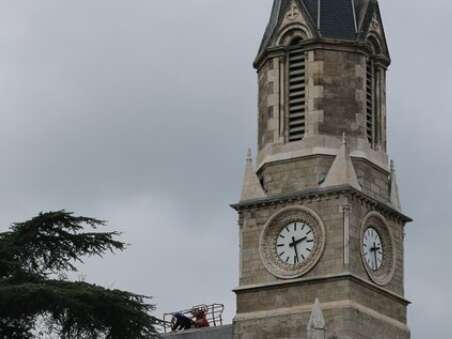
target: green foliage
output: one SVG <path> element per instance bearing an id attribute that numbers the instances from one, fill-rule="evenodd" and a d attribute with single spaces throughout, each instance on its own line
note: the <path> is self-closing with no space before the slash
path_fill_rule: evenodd
<path id="1" fill-rule="evenodd" d="M 91 218 L 79 217 L 64 211 L 44 213 L 26 222 L 13 224 L 9 232 L 0 233 L 0 339 L 31 339 L 39 318 L 45 317 L 47 328 L 56 330 L 61 339 L 125 339 L 158 338 L 154 326 L 156 319 L 150 315 L 155 306 L 147 303 L 147 297 L 119 290 L 112 290 L 84 282 L 72 282 L 66 279 L 66 272 L 76 271 L 75 263 L 83 263 L 82 258 L 86 256 L 103 256 L 106 252 L 123 251 L 127 244 L 115 239 L 120 235 L 115 232 L 105 233 L 97 232 L 87 233 L 82 231 L 87 227 L 95 228 L 105 225 L 103 221 Z"/>

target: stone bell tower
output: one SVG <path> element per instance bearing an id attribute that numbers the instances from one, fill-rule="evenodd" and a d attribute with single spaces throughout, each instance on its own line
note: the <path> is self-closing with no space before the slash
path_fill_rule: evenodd
<path id="1" fill-rule="evenodd" d="M 254 64 L 258 74 L 259 96 L 257 165 L 248 155 L 244 186 L 240 202 L 233 206 L 239 213 L 240 239 L 240 282 L 235 291 L 237 298 L 237 314 L 234 321 L 234 339 L 306 339 L 308 325 L 315 329 L 309 336 L 343 339 L 409 339 L 411 334 L 407 325 L 407 301 L 404 296 L 404 235 L 406 223 L 411 221 L 401 210 L 394 167 L 387 156 L 386 95 L 386 72 L 391 62 L 377 0 L 274 0 L 271 16 Z M 322 308 L 322 328 L 312 327 L 312 310 Z"/>

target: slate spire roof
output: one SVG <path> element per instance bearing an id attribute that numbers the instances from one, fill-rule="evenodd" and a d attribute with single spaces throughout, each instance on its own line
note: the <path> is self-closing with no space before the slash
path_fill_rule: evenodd
<path id="1" fill-rule="evenodd" d="M 380 14 L 377 0 L 274 0 L 272 11 L 256 60 L 260 58 L 269 45 L 277 28 L 282 16 L 293 1 L 296 1 L 305 11 L 312 26 L 316 31 L 317 37 L 324 38 L 337 39 L 353 41 L 361 38 L 363 33 L 368 29 L 374 13 L 377 11 L 380 17 Z"/>

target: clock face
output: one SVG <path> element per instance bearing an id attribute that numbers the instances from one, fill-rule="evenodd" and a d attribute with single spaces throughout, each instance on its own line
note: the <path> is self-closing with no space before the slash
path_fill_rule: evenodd
<path id="1" fill-rule="evenodd" d="M 306 223 L 300 222 L 293 222 L 283 228 L 278 235 L 276 243 L 276 249 L 278 257 L 283 263 L 290 265 L 295 265 L 302 264 L 311 257 L 315 244 L 314 232 L 312 227 Z"/>
<path id="2" fill-rule="evenodd" d="M 376 229 L 372 227 L 368 227 L 364 233 L 363 240 L 363 253 L 365 261 L 369 268 L 374 272 L 376 272 L 382 267 L 384 255 L 384 251 L 382 239 Z"/>

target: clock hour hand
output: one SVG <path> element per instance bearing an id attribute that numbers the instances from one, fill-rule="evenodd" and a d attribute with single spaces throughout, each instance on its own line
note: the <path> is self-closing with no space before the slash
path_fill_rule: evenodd
<path id="1" fill-rule="evenodd" d="M 295 240 L 295 237 L 292 237 L 292 243 L 288 245 L 291 247 L 295 247 L 295 249 L 297 245 L 302 242 L 308 239 L 306 238 L 308 237 L 304 237 L 298 240 Z"/>

